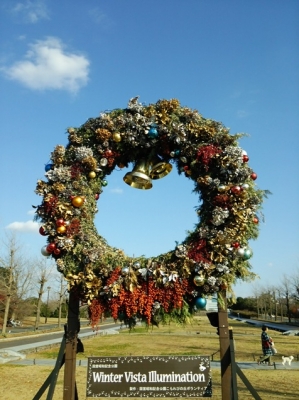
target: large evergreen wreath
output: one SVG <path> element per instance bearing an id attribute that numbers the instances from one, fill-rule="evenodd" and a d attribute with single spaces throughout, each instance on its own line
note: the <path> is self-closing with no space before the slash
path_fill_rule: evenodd
<path id="1" fill-rule="evenodd" d="M 247 241 L 258 237 L 259 212 L 266 192 L 256 188 L 255 181 L 258 175 L 248 166 L 248 154 L 238 146 L 238 140 L 242 135 L 231 135 L 228 129 L 218 122 L 204 118 L 196 111 L 180 105 L 178 100 L 160 100 L 155 104 L 143 105 L 135 98 L 130 100 L 127 108 L 102 113 L 98 118 L 90 119 L 80 127 L 68 129 L 69 141 L 66 147 L 58 145 L 51 154 L 51 162 L 45 166 L 47 181 L 38 180 L 36 192 L 44 198 L 36 210 L 36 219 L 41 220 L 40 234 L 47 236 L 47 245 L 41 250 L 44 255 L 54 257 L 59 271 L 64 274 L 69 284 L 69 289 L 75 291 L 81 300 L 89 303 L 91 318 L 94 324 L 102 313 L 110 312 L 114 318 L 142 316 L 149 322 L 158 315 L 184 319 L 191 308 L 206 296 L 224 289 L 230 290 L 235 280 L 253 278 L 249 261 L 252 254 Z M 129 164 L 154 158 L 162 163 L 175 164 L 179 173 L 194 181 L 194 191 L 199 194 L 198 216 L 199 220 L 194 230 L 172 251 L 149 259 L 128 257 L 121 251 L 108 245 L 98 234 L 94 224 L 94 217 L 98 207 L 97 202 L 104 187 L 108 184 L 106 176 L 111 174 L 116 166 L 121 168 Z"/>

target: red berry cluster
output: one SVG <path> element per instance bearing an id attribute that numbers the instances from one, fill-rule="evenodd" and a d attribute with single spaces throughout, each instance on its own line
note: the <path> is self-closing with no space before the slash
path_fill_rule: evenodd
<path id="1" fill-rule="evenodd" d="M 101 303 L 96 299 L 92 299 L 91 303 L 88 308 L 88 312 L 91 325 L 93 328 L 97 325 L 101 318 L 104 312 L 104 310 Z"/>
<path id="2" fill-rule="evenodd" d="M 223 151 L 222 150 L 213 145 L 209 145 L 200 147 L 197 153 L 197 161 L 205 165 L 205 169 L 206 171 L 208 170 L 208 166 L 212 158 L 217 154 L 221 153 Z"/>
<path id="3" fill-rule="evenodd" d="M 56 208 L 58 201 L 58 197 L 54 196 L 50 197 L 52 198 L 47 199 L 47 201 L 44 201 L 43 206 L 45 213 L 49 215 L 54 215 L 56 212 Z"/>
<path id="4" fill-rule="evenodd" d="M 181 309 L 184 301 L 184 297 L 188 290 L 188 280 L 185 279 L 173 281 L 166 287 L 158 287 L 154 281 L 151 279 L 148 281 L 143 283 L 132 291 L 125 290 L 124 288 L 121 289 L 117 296 L 113 297 L 109 302 L 109 310 L 112 316 L 116 321 L 119 317 L 120 313 L 124 313 L 129 318 L 138 315 L 145 317 L 147 323 L 150 323 L 153 315 L 153 306 L 155 302 L 159 302 L 165 313 L 169 313 L 172 309 Z M 101 304 L 101 298 L 98 303 L 93 305 L 94 309 L 96 305 L 100 305 L 100 309 L 104 312 L 104 303 Z M 95 310 L 96 314 L 99 311 Z"/>
<path id="5" fill-rule="evenodd" d="M 188 257 L 189 258 L 197 262 L 205 262 L 209 263 L 210 262 L 209 255 L 208 251 L 206 247 L 206 240 L 204 239 L 199 239 L 198 241 L 194 241 L 194 242 L 190 244 L 190 248 L 187 255 Z"/>

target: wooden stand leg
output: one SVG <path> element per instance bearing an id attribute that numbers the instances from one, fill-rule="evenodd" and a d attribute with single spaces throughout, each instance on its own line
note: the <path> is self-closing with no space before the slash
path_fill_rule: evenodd
<path id="1" fill-rule="evenodd" d="M 47 400 L 52 400 L 59 372 L 64 363 L 65 341 L 65 336 L 62 341 L 58 356 L 56 362 L 54 369 L 48 377 L 42 386 L 33 398 L 33 400 L 37 400 L 41 399 L 42 396 L 48 387 L 49 387 L 48 395 L 47 396 Z"/>
<path id="2" fill-rule="evenodd" d="M 68 317 L 67 325 L 66 342 L 65 359 L 64 382 L 64 387 L 63 400 L 74 400 L 77 398 L 75 377 L 76 365 L 77 339 L 78 333 L 80 329 L 79 318 L 79 300 L 74 291 L 71 291 L 69 296 Z"/>
<path id="3" fill-rule="evenodd" d="M 235 355 L 234 346 L 233 333 L 232 328 L 229 329 L 230 347 L 231 366 L 232 380 L 232 397 L 231 395 L 232 400 L 238 400 L 237 380 L 237 373 L 236 371 L 237 365 L 235 361 Z"/>
<path id="4" fill-rule="evenodd" d="M 230 345 L 227 309 L 227 305 L 226 292 L 222 291 L 219 295 L 218 300 L 218 312 L 219 334 L 220 347 L 221 369 L 221 378 L 222 396 L 222 400 L 226 400 L 231 399 L 231 377 L 232 379 L 231 370 Z"/>

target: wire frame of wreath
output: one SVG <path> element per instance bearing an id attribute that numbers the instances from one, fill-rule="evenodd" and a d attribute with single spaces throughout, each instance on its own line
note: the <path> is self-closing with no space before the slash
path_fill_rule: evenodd
<path id="1" fill-rule="evenodd" d="M 81 300 L 88 303 L 92 320 L 96 322 L 102 314 L 108 312 L 115 318 L 130 318 L 138 316 L 150 322 L 158 316 L 172 316 L 179 319 L 186 319 L 193 307 L 202 308 L 205 304 L 204 298 L 221 290 L 230 290 L 236 279 L 248 279 L 254 277 L 249 260 L 253 254 L 247 242 L 258 237 L 262 201 L 267 192 L 256 188 L 255 181 L 258 175 L 249 167 L 247 154 L 237 143 L 242 135 L 231 135 L 228 129 L 220 123 L 203 117 L 195 110 L 181 106 L 178 100 L 160 100 L 154 104 L 139 104 L 138 97 L 129 101 L 127 108 L 103 112 L 96 118 L 90 119 L 79 128 L 67 128 L 69 141 L 66 146 L 58 145 L 51 154 L 51 160 L 45 167 L 46 180 L 38 180 L 36 192 L 43 197 L 42 203 L 36 207 L 36 218 L 41 224 L 39 233 L 47 237 L 47 243 L 41 250 L 43 255 L 52 257 L 56 260 L 57 268 L 67 279 L 70 290 L 74 290 Z M 158 179 L 171 172 L 174 165 L 178 172 L 194 182 L 194 191 L 199 194 L 198 221 L 194 229 L 174 250 L 150 259 L 143 257 L 134 258 L 126 256 L 121 250 L 111 247 L 97 232 L 94 221 L 100 195 L 108 183 L 107 178 L 115 168 L 127 167 L 132 162 L 134 166 L 133 171 L 125 176 L 125 183 L 140 189 L 151 189 L 153 179 Z"/>

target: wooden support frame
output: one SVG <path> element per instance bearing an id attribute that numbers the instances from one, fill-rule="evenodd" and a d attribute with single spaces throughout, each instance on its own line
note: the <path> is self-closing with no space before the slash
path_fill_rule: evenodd
<path id="1" fill-rule="evenodd" d="M 221 381 L 222 395 L 222 399 L 225 400 L 231 399 L 231 381 L 232 377 L 231 368 L 230 345 L 229 332 L 228 321 L 227 308 L 227 304 L 226 291 L 221 291 L 218 296 L 218 324 L 220 347 L 221 371 Z"/>
<path id="2" fill-rule="evenodd" d="M 48 395 L 47 396 L 47 400 L 52 400 L 57 380 L 58 375 L 61 368 L 64 364 L 65 360 L 64 352 L 65 354 L 65 335 L 62 340 L 62 341 L 57 359 L 53 370 L 45 381 L 41 388 L 39 390 L 34 397 L 33 400 L 39 400 L 42 396 L 48 387 L 49 387 Z"/>
<path id="3" fill-rule="evenodd" d="M 78 334 L 80 330 L 79 313 L 79 299 L 74 290 L 71 290 L 69 297 L 68 313 L 65 355 L 64 383 L 63 400 L 74 400 L 78 398 L 76 384 L 75 376 L 76 372 L 76 356 L 77 350 Z"/>
<path id="4" fill-rule="evenodd" d="M 235 361 L 235 357 L 233 335 L 233 331 L 228 325 L 227 300 L 225 291 L 223 291 L 218 298 L 218 324 L 220 347 L 221 369 L 221 378 L 222 400 L 238 400 L 237 379 L 237 374 L 243 382 L 248 390 L 252 395 L 254 400 L 261 400 L 261 398 L 251 384 Z"/>
<path id="5" fill-rule="evenodd" d="M 237 375 L 238 375 L 240 379 L 241 379 L 248 390 L 251 394 L 253 399 L 256 400 L 262 400 L 254 388 L 244 374 L 238 365 L 235 361 L 234 348 L 233 333 L 232 329 L 229 330 L 230 342 L 230 347 L 232 371 L 232 395 L 231 399 L 234 400 L 238 400 L 237 385 Z"/>
<path id="6" fill-rule="evenodd" d="M 78 338 L 78 334 L 80 330 L 79 311 L 79 299 L 74 291 L 71 291 L 69 296 L 68 315 L 68 319 L 55 367 L 35 396 L 32 400 L 39 400 L 49 386 L 47 400 L 52 400 L 59 372 L 62 366 L 65 365 L 64 374 L 64 385 L 63 400 L 78 400 L 78 395 L 76 383 L 76 353 L 84 351 L 82 343 Z M 228 325 L 227 303 L 226 292 L 223 291 L 218 298 L 218 313 L 213 313 L 213 321 L 210 320 L 212 326 L 218 326 L 219 339 L 220 343 L 221 377 L 222 400 L 238 400 L 237 381 L 237 374 L 243 382 L 255 400 L 262 400 L 235 361 L 233 334 L 232 330 Z"/>

